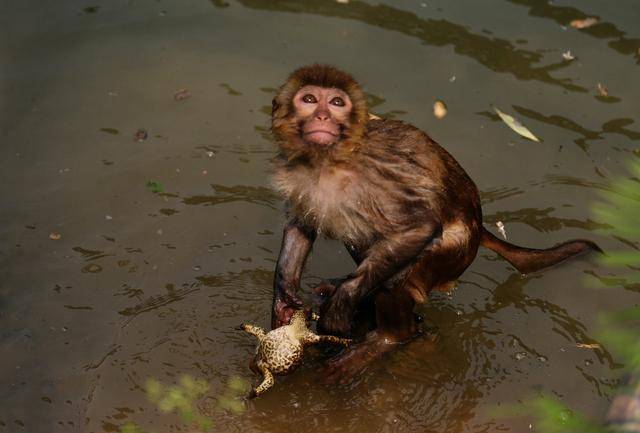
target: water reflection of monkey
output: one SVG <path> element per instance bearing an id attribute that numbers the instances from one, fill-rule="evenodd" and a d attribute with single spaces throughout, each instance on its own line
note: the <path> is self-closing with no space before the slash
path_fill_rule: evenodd
<path id="1" fill-rule="evenodd" d="M 329 296 L 321 309 L 320 328 L 330 334 L 349 335 L 355 311 L 367 296 L 374 296 L 376 327 L 348 358 L 358 360 L 362 356 L 374 356 L 391 348 L 389 343 L 405 341 L 417 332 L 413 311 L 415 303 L 424 302 L 431 290 L 449 290 L 454 282 L 473 261 L 480 245 L 491 249 L 501 255 L 522 273 L 536 271 L 588 250 L 600 250 L 593 242 L 582 240 L 570 241 L 545 250 L 522 248 L 500 240 L 483 228 L 481 207 L 477 187 L 452 156 L 422 131 L 408 124 L 391 120 L 370 120 L 363 93 L 358 84 L 349 74 L 327 65 L 312 65 L 295 70 L 279 90 L 273 101 L 272 130 L 279 147 L 275 173 L 275 184 L 289 202 L 292 219 L 286 226 L 275 276 L 272 327 L 287 324 L 293 311 L 302 305 L 297 295 L 303 266 L 318 232 L 342 241 L 357 264 L 356 268 L 338 287 L 322 286 Z"/>

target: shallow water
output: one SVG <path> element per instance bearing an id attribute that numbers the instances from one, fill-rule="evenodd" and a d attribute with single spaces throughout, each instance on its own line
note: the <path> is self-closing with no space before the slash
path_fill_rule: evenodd
<path id="1" fill-rule="evenodd" d="M 27 0 L 0 4 L 2 79 L 0 106 L 1 147 L 0 280 L 0 432 L 112 432 L 130 420 L 153 432 L 185 431 L 177 417 L 158 414 L 141 390 L 148 376 L 169 383 L 185 373 L 211 382 L 210 397 L 220 393 L 231 376 L 255 380 L 247 366 L 254 341 L 232 328 L 243 321 L 268 326 L 273 269 L 284 222 L 283 203 L 269 186 L 269 162 L 275 151 L 267 134 L 272 93 L 294 67 L 311 62 L 330 62 L 351 71 L 363 84 L 377 114 L 399 118 L 425 129 L 458 159 L 481 189 L 487 226 L 503 221 L 511 242 L 541 248 L 576 236 L 597 241 L 606 251 L 640 246 L 638 240 L 615 238 L 608 224 L 590 215 L 591 206 L 640 148 L 639 10 L 634 2 L 510 0 L 481 3 L 474 1 L 365 1 L 169 0 L 69 1 L 59 4 Z M 420 311 L 429 327 L 437 328 L 438 339 L 417 338 L 343 386 L 322 383 L 323 352 L 311 350 L 304 366 L 238 415 L 214 409 L 215 431 L 278 432 L 293 428 L 301 432 L 380 431 L 466 432 L 527 431 L 534 418 L 496 419 L 491 409 L 544 393 L 557 396 L 574 409 L 600 420 L 605 413 L 621 370 L 618 360 L 606 350 L 579 349 L 576 344 L 596 342 L 597 314 L 638 304 L 640 288 L 590 259 L 579 259 L 536 275 L 522 276 L 488 250 L 482 250 L 451 296 L 435 295 Z M 353 266 L 340 244 L 322 239 L 314 250 L 304 285 L 349 272 Z M 540 144 L 521 139 L 499 120 L 491 106 L 515 115 L 543 140 Z M 571 20 L 596 15 L 603 22 L 584 31 L 565 27 Z M 450 114 L 438 122 L 430 112 L 435 99 L 445 100 Z M 175 102 L 173 94 L 186 87 L 192 97 Z M 141 128 L 148 131 L 147 141 L 135 142 L 132 136 Z M 598 97 L 597 83 L 607 86 L 610 97 Z M 147 182 L 158 182 L 163 190 L 155 193 Z M 567 49 L 577 58 L 563 61 Z"/>

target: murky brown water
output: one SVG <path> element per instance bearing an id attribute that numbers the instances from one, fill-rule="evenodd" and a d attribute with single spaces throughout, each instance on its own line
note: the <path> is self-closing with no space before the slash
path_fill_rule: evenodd
<path id="1" fill-rule="evenodd" d="M 268 325 L 273 269 L 284 221 L 282 202 L 269 186 L 268 175 L 273 148 L 266 135 L 271 94 L 291 69 L 311 61 L 330 62 L 349 70 L 363 82 L 377 113 L 406 120 L 424 128 L 460 161 L 482 190 L 487 225 L 503 220 L 512 242 L 539 247 L 576 237 L 591 238 L 608 250 L 640 246 L 638 240 L 616 238 L 608 232 L 609 225 L 590 216 L 590 206 L 640 147 L 639 10 L 633 0 L 614 2 L 529 0 L 352 2 L 281 0 L 137 0 L 43 2 L 28 0 L 0 4 L 2 94 L 0 98 L 2 195 L 0 219 L 0 432 L 114 432 L 129 419 L 154 432 L 185 431 L 175 416 L 158 415 L 140 388 L 149 376 L 168 383 L 185 373 L 211 381 L 214 396 L 234 374 L 254 381 L 247 365 L 254 341 L 232 328 L 243 321 Z M 277 382 L 277 386 L 239 416 L 220 410 L 214 413 L 217 431 L 296 432 L 459 432 L 528 431 L 531 418 L 496 420 L 490 409 L 546 392 L 598 420 L 606 411 L 620 368 L 608 351 L 577 348 L 576 343 L 594 343 L 597 313 L 638 304 L 640 288 L 590 260 L 579 260 L 524 278 L 492 253 L 483 249 L 451 297 L 437 295 L 419 311 L 440 331 L 436 343 L 420 338 L 378 363 L 347 385 L 322 384 L 322 353 L 312 350 L 302 370 Z M 353 269 L 347 253 L 335 242 L 320 241 L 308 266 L 306 285 Z M 543 142 L 535 143 L 519 138 L 496 117 L 492 105 L 519 117 Z M 570 20 L 598 15 L 603 23 L 582 31 L 566 27 Z M 434 99 L 446 101 L 450 115 L 438 122 L 430 113 Z M 185 87 L 193 96 L 176 102 L 172 95 Z M 147 141 L 134 142 L 134 135 L 141 128 L 148 132 Z M 610 97 L 598 96 L 597 83 L 607 86 Z M 147 182 L 159 182 L 163 192 L 153 193 Z M 567 49 L 577 58 L 563 61 Z"/>

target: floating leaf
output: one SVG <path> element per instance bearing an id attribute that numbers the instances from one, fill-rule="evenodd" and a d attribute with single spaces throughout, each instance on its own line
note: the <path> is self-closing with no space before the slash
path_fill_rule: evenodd
<path id="1" fill-rule="evenodd" d="M 601 347 L 599 344 L 595 343 L 577 343 L 576 346 L 577 348 L 592 349 L 601 349 Z"/>
<path id="2" fill-rule="evenodd" d="M 448 111 L 446 105 L 443 101 L 437 100 L 436 101 L 433 107 L 433 111 L 434 115 L 437 119 L 441 119 L 445 117 L 447 115 Z"/>
<path id="3" fill-rule="evenodd" d="M 494 107 L 494 109 L 501 119 L 514 131 L 520 135 L 536 142 L 540 141 L 538 138 L 519 122 L 518 120 Z"/>
<path id="4" fill-rule="evenodd" d="M 594 17 L 587 17 L 589 18 L 581 19 L 577 19 L 570 22 L 571 27 L 578 29 L 582 29 L 590 27 L 598 23 L 598 19 Z"/>

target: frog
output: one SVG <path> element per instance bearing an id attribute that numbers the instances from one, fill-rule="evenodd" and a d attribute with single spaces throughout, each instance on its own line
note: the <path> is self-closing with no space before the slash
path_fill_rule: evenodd
<path id="1" fill-rule="evenodd" d="M 352 341 L 351 339 L 337 337 L 332 335 L 319 335 L 313 332 L 307 325 L 307 319 L 308 313 L 302 309 L 295 310 L 288 325 L 285 325 L 267 332 L 261 327 L 249 324 L 241 324 L 238 328 L 254 336 L 259 340 L 251 366 L 253 371 L 262 375 L 263 379 L 259 385 L 253 388 L 247 398 L 254 398 L 260 396 L 274 385 L 275 381 L 274 375 L 285 375 L 290 373 L 298 367 L 302 362 L 305 346 L 320 343 L 329 343 L 349 347 Z M 310 313 L 311 320 L 316 321 L 320 318 L 314 313 Z"/>

